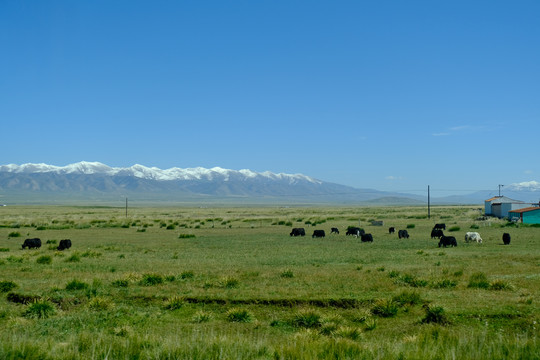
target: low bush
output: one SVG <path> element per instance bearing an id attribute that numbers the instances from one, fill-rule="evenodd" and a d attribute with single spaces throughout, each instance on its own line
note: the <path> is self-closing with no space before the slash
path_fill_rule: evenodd
<path id="1" fill-rule="evenodd" d="M 408 229 L 414 229 L 415 228 L 415 224 L 407 224 L 406 227 Z"/>
<path id="2" fill-rule="evenodd" d="M 200 323 L 207 322 L 211 320 L 211 316 L 210 313 L 203 311 L 199 311 L 193 316 L 192 321 L 192 322 L 196 323 Z"/>
<path id="3" fill-rule="evenodd" d="M 175 310 L 179 309 L 184 306 L 185 302 L 183 298 L 179 296 L 171 296 L 166 302 L 164 306 L 165 309 L 170 310 Z"/>
<path id="4" fill-rule="evenodd" d="M 317 328 L 321 327 L 322 323 L 320 314 L 314 311 L 310 310 L 306 310 L 300 312 L 295 315 L 291 321 L 291 323 L 294 327 L 311 328 Z"/>
<path id="5" fill-rule="evenodd" d="M 52 262 L 52 257 L 48 255 L 42 255 L 36 259 L 36 263 L 41 264 L 51 264 Z"/>
<path id="6" fill-rule="evenodd" d="M 418 305 L 422 303 L 423 301 L 419 293 L 415 291 L 404 291 L 394 296 L 392 299 L 395 303 L 401 306 L 410 305 Z"/>
<path id="7" fill-rule="evenodd" d="M 112 282 L 111 285 L 115 287 L 128 287 L 129 285 L 129 281 L 125 279 L 119 279 Z"/>
<path id="8" fill-rule="evenodd" d="M 222 287 L 229 289 L 235 288 L 238 287 L 239 283 L 239 280 L 233 277 L 226 277 L 222 279 L 221 279 L 220 283 Z"/>
<path id="9" fill-rule="evenodd" d="M 499 280 L 496 280 L 490 283 L 489 288 L 489 290 L 512 290 L 513 288 L 510 284 L 503 280 Z"/>
<path id="10" fill-rule="evenodd" d="M 0 252 L 9 252 L 9 248 L 0 248 Z"/>
<path id="11" fill-rule="evenodd" d="M 18 285 L 12 281 L 0 281 L 0 293 L 5 293 L 9 292 L 14 289 L 18 287 Z"/>
<path id="12" fill-rule="evenodd" d="M 443 325 L 449 324 L 450 322 L 443 308 L 438 306 L 435 307 L 425 306 L 425 315 L 423 319 L 422 318 L 422 323 L 433 323 Z"/>
<path id="13" fill-rule="evenodd" d="M 482 273 L 483 272 L 479 272 L 471 275 L 469 279 L 468 287 L 471 288 L 489 289 L 490 285 L 490 284 L 487 278 L 486 274 Z"/>
<path id="14" fill-rule="evenodd" d="M 23 313 L 23 317 L 36 318 L 41 319 L 50 317 L 56 313 L 56 309 L 54 305 L 50 301 L 46 300 L 36 300 L 30 303 L 29 303 L 26 309 Z"/>
<path id="15" fill-rule="evenodd" d="M 165 281 L 164 280 L 162 276 L 158 274 L 144 274 L 142 280 L 141 278 L 140 284 L 144 286 L 152 286 L 161 284 Z"/>
<path id="16" fill-rule="evenodd" d="M 280 277 L 285 278 L 293 278 L 294 276 L 293 272 L 290 270 L 287 270 L 283 271 L 280 275 Z"/>
<path id="17" fill-rule="evenodd" d="M 75 279 L 66 284 L 66 290 L 70 291 L 83 290 L 87 289 L 90 286 L 86 283 Z"/>
<path id="18" fill-rule="evenodd" d="M 192 238 L 194 238 L 197 237 L 193 234 L 179 234 L 178 238 L 183 239 Z"/>
<path id="19" fill-rule="evenodd" d="M 397 304 L 392 300 L 381 299 L 381 300 L 376 301 L 374 305 L 371 310 L 374 315 L 386 318 L 389 317 L 393 317 L 397 315 L 399 308 Z"/>
<path id="20" fill-rule="evenodd" d="M 180 274 L 180 278 L 184 280 L 190 279 L 194 278 L 194 272 L 192 271 L 185 271 Z"/>
<path id="21" fill-rule="evenodd" d="M 8 237 L 19 237 L 21 236 L 20 232 L 10 232 L 8 235 Z"/>
<path id="22" fill-rule="evenodd" d="M 453 226 L 449 228 L 448 231 L 451 232 L 459 231 L 460 229 L 460 227 L 458 226 Z"/>
<path id="23" fill-rule="evenodd" d="M 96 296 L 91 299 L 88 303 L 88 307 L 92 310 L 99 311 L 103 311 L 108 310 L 114 307 L 114 306 L 113 302 L 109 299 L 104 297 L 98 296 Z"/>
<path id="24" fill-rule="evenodd" d="M 431 287 L 434 288 L 438 289 L 449 288 L 453 288 L 457 286 L 457 280 L 443 279 L 432 283 Z"/>
<path id="25" fill-rule="evenodd" d="M 227 311 L 226 316 L 227 320 L 231 322 L 251 322 L 253 318 L 252 314 L 248 311 L 244 309 L 238 309 L 234 308 Z"/>

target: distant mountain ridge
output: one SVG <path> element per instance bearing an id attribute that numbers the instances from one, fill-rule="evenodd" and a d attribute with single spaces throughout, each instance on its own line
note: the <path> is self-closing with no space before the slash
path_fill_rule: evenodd
<path id="1" fill-rule="evenodd" d="M 64 166 L 57 166 L 44 164 L 0 165 L 0 203 L 9 202 L 43 202 L 73 200 L 98 200 L 117 199 L 121 196 L 128 196 L 149 201 L 189 201 L 193 202 L 206 201 L 274 202 L 279 203 L 361 203 L 379 205 L 419 205 L 427 203 L 427 197 L 403 193 L 357 188 L 323 181 L 301 174 L 291 174 L 266 172 L 256 172 L 247 169 L 233 170 L 216 167 L 209 169 L 201 167 L 183 169 L 176 167 L 163 170 L 156 167 L 148 167 L 137 164 L 130 167 L 111 167 L 102 163 L 82 161 Z M 503 194 L 511 198 L 528 202 L 540 202 L 540 182 L 528 181 L 504 186 Z M 474 193 L 431 199 L 432 204 L 482 204 L 484 200 L 496 195 L 493 191 L 479 191 Z"/>
<path id="2" fill-rule="evenodd" d="M 300 181 L 305 181 L 322 184 L 322 182 L 301 174 L 286 174 L 282 173 L 276 174 L 268 171 L 261 173 L 254 172 L 246 169 L 237 171 L 216 167 L 209 169 L 200 167 L 183 169 L 175 167 L 169 169 L 163 170 L 156 167 L 148 167 L 137 164 L 126 168 L 110 167 L 99 162 L 89 162 L 84 161 L 64 166 L 58 166 L 43 164 L 29 164 L 17 165 L 13 164 L 7 165 L 0 165 L 0 172 L 21 173 L 25 174 L 34 173 L 79 174 L 92 175 L 98 174 L 112 176 L 132 176 L 143 179 L 167 181 L 176 180 L 212 180 L 218 178 L 227 181 L 232 177 L 254 178 L 259 177 L 273 179 L 287 180 L 291 182 Z"/>
<path id="3" fill-rule="evenodd" d="M 114 168 L 98 162 L 82 162 L 63 166 L 57 166 L 44 164 L 0 165 L 0 199 L 10 196 L 26 201 L 42 201 L 73 199 L 109 199 L 121 196 L 128 196 L 151 201 L 252 201 L 296 203 L 343 203 L 366 202 L 387 204 L 390 198 L 393 203 L 421 204 L 423 198 L 412 195 L 366 189 L 360 189 L 318 180 L 302 174 L 273 173 L 268 171 L 260 173 L 249 170 L 232 170 L 216 167 L 209 169 L 200 167 L 187 169 L 173 168 L 164 170 L 154 167 L 147 167 L 139 164 L 125 168 Z"/>

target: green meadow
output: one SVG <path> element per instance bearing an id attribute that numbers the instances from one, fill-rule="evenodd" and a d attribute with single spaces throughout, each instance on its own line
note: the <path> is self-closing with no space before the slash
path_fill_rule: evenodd
<path id="1" fill-rule="evenodd" d="M 480 207 L 432 207 L 430 219 L 424 207 L 191 207 L 147 207 L 125 209 L 108 207 L 15 206 L 0 208 L 0 359 L 540 359 L 540 227 L 518 225 L 494 218 L 484 218 Z M 457 237 L 457 248 L 438 248 L 438 240 L 429 238 L 434 223 L 446 223 L 445 234 Z M 358 226 L 374 236 L 373 244 L 345 235 L 347 226 Z M 42 242 L 41 249 L 21 249 L 24 239 L 38 237 Z M 484 243 L 464 243 L 466 231 L 479 231 Z M 71 239 L 73 247 L 63 251 L 55 250 L 61 239 Z M 292 227 L 305 227 L 306 237 L 289 237 Z M 314 228 L 326 230 L 326 238 L 311 239 Z M 502 233 L 511 233 L 511 245 L 503 246 Z M 410 239 L 397 239 L 400 228 L 409 231 Z M 332 227 L 340 229 L 339 235 L 329 233 Z M 396 234 L 387 233 L 390 226 L 396 227 Z M 373 221 L 382 221 L 384 226 L 371 225 Z"/>

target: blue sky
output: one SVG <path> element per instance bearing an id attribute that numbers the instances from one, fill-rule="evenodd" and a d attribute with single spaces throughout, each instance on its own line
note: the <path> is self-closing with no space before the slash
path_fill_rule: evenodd
<path id="1" fill-rule="evenodd" d="M 361 188 L 402 191 L 449 190 L 462 193 L 470 190 L 497 189 L 497 185 L 540 179 L 539 143 L 540 131 L 540 1 L 203 1 L 65 1 L 0 1 L 0 119 L 1 123 L 0 164 L 45 163 L 61 166 L 80 161 L 98 161 L 111 166 L 145 165 L 163 168 L 212 167 L 306 174 L 315 178 Z"/>

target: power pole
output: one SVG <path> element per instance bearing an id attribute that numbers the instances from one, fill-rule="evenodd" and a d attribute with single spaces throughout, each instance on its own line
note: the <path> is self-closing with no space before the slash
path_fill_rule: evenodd
<path id="1" fill-rule="evenodd" d="M 125 213 L 127 219 L 128 216 L 128 199 L 126 196 L 126 206 Z"/>

